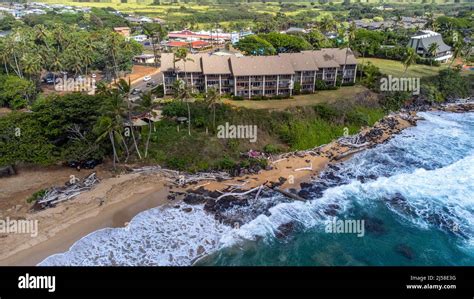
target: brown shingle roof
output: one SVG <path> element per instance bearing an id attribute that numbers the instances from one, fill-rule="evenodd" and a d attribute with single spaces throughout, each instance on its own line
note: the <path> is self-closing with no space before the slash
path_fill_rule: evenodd
<path id="1" fill-rule="evenodd" d="M 278 56 L 280 56 L 285 58 L 292 64 L 294 71 L 311 71 L 318 70 L 318 67 L 315 61 L 310 53 L 283 53 Z"/>
<path id="2" fill-rule="evenodd" d="M 230 60 L 229 56 L 207 55 L 203 55 L 202 58 L 202 65 L 203 73 L 206 74 L 231 74 L 230 63 L 229 59 Z"/>
<path id="3" fill-rule="evenodd" d="M 236 57 L 234 56 L 230 58 L 232 73 L 236 76 L 268 75 L 289 74 L 294 74 L 293 67 L 289 60 L 284 57 L 280 56 L 252 56 Z"/>
<path id="4" fill-rule="evenodd" d="M 170 72 L 174 71 L 175 64 L 176 66 L 176 72 L 202 72 L 201 61 L 201 56 L 204 54 L 187 54 L 187 58 L 192 60 L 187 60 L 184 64 L 182 60 L 174 63 L 174 53 L 163 53 L 161 56 L 161 70 L 164 72 Z"/>
<path id="5" fill-rule="evenodd" d="M 303 51 L 303 53 L 312 57 L 319 68 L 332 68 L 339 67 L 339 63 L 335 61 L 333 56 L 323 52 L 320 50 L 316 50 L 318 51 Z"/>
<path id="6" fill-rule="evenodd" d="M 188 54 L 188 57 L 194 61 L 186 61 L 186 69 L 183 62 L 176 62 L 176 68 L 178 72 L 202 72 L 205 74 L 231 74 L 238 76 L 292 74 L 296 71 L 306 71 L 317 70 L 321 68 L 334 68 L 343 65 L 346 59 L 346 49 L 327 48 L 322 50 L 312 51 L 304 51 L 300 53 L 286 53 L 275 56 L 246 56 L 242 57 L 230 56 L 221 56 L 206 54 Z M 163 53 L 161 57 L 161 70 L 164 72 L 170 72 L 174 71 L 174 53 Z M 348 50 L 347 64 L 356 64 L 357 60 L 351 50 Z"/>
<path id="7" fill-rule="evenodd" d="M 357 61 L 351 49 L 348 49 L 347 54 L 347 62 L 346 59 L 346 48 L 341 49 L 337 48 L 324 48 L 326 49 L 321 49 L 322 52 L 326 54 L 331 56 L 339 65 L 344 65 L 344 63 L 349 64 L 357 64 Z"/>

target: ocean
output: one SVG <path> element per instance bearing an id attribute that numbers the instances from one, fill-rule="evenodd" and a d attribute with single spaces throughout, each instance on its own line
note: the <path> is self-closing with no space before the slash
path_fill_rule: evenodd
<path id="1" fill-rule="evenodd" d="M 326 170 L 304 188 L 310 199 L 304 202 L 290 201 L 279 194 L 265 192 L 261 198 L 244 207 L 238 207 L 227 212 L 243 218 L 243 225 L 231 227 L 218 222 L 200 206 L 180 203 L 151 209 L 137 214 L 126 228 L 107 228 L 92 233 L 79 240 L 66 252 L 48 257 L 38 265 L 44 266 L 59 265 L 142 265 L 257 266 L 357 266 L 412 265 L 474 265 L 474 113 L 423 112 L 417 126 L 408 128 L 385 143 L 357 154 L 350 159 Z M 335 233 L 327 232 L 327 224 L 336 219 L 363 222 L 365 230 L 362 236 L 349 232 Z"/>

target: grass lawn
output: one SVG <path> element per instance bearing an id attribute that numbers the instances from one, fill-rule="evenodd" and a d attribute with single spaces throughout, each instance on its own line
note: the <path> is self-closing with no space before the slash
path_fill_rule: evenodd
<path id="1" fill-rule="evenodd" d="M 338 100 L 350 99 L 354 97 L 355 94 L 369 90 L 362 86 L 346 86 L 348 87 L 343 87 L 337 90 L 332 90 L 318 91 L 314 94 L 301 95 L 295 96 L 291 99 L 275 100 L 246 100 L 240 101 L 226 99 L 224 102 L 235 106 L 256 109 L 266 109 L 283 110 L 289 107 L 304 106 L 309 106 L 321 103 L 329 103 Z"/>
<path id="2" fill-rule="evenodd" d="M 398 77 L 402 77 L 404 70 L 404 65 L 399 61 L 385 59 L 373 58 L 359 58 L 358 61 L 361 65 L 364 61 L 366 63 L 370 61 L 372 63 L 376 66 L 379 67 L 382 73 Z M 448 64 L 444 64 L 439 67 L 418 64 L 410 66 L 404 76 L 409 77 L 419 77 L 432 76 L 437 75 L 439 71 L 443 69 L 448 67 Z"/>

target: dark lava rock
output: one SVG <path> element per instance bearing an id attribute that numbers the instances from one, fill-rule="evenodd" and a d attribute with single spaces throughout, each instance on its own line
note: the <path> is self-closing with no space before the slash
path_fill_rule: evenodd
<path id="1" fill-rule="evenodd" d="M 167 197 L 167 199 L 172 201 L 176 199 L 176 196 L 174 195 L 169 194 Z"/>
<path id="2" fill-rule="evenodd" d="M 216 198 L 221 195 L 219 192 L 215 191 L 210 191 L 202 187 L 199 188 L 195 190 L 191 190 L 191 192 L 197 194 L 201 195 L 205 197 L 209 197 Z"/>
<path id="3" fill-rule="evenodd" d="M 206 197 L 205 197 L 201 195 L 192 193 L 188 193 L 183 200 L 185 203 L 193 205 L 198 204 L 204 203 L 206 201 Z"/>
<path id="4" fill-rule="evenodd" d="M 302 182 L 301 184 L 300 182 L 300 187 L 303 189 L 307 189 L 312 187 L 313 185 L 309 183 Z"/>
<path id="5" fill-rule="evenodd" d="M 280 239 L 288 237 L 291 233 L 295 231 L 296 227 L 296 226 L 295 222 L 289 222 L 279 226 L 276 233 L 276 237 Z"/>
<path id="6" fill-rule="evenodd" d="M 403 244 L 399 244 L 394 248 L 395 252 L 396 252 L 401 255 L 410 260 L 412 260 L 415 256 L 415 254 L 412 248 L 407 245 Z"/>
<path id="7" fill-rule="evenodd" d="M 311 197 L 311 193 L 307 190 L 301 190 L 298 192 L 298 196 L 299 196 L 305 199 L 309 199 Z"/>
<path id="8" fill-rule="evenodd" d="M 192 208 L 190 207 L 186 207 L 188 208 L 183 208 L 182 210 L 187 213 L 188 213 L 192 211 Z"/>
<path id="9" fill-rule="evenodd" d="M 374 217 L 365 217 L 364 219 L 365 229 L 368 233 L 372 233 L 376 235 L 381 235 L 385 233 L 386 233 L 386 228 L 385 230 L 384 224 L 382 220 Z"/>
<path id="10" fill-rule="evenodd" d="M 336 175 L 332 172 L 327 172 L 323 174 L 321 178 L 328 181 L 332 181 L 333 184 L 339 184 L 341 181 L 341 177 L 340 177 Z"/>
<path id="11" fill-rule="evenodd" d="M 279 177 L 279 179 L 278 179 L 280 183 L 281 184 L 285 183 L 287 180 L 287 179 L 283 177 Z"/>
<path id="12" fill-rule="evenodd" d="M 324 213 L 327 215 L 332 216 L 336 216 L 338 213 L 339 208 L 340 210 L 340 206 L 336 204 L 330 204 L 325 208 Z"/>
<path id="13" fill-rule="evenodd" d="M 340 169 L 341 168 L 333 164 L 329 164 L 328 167 L 336 171 L 339 171 Z"/>
<path id="14" fill-rule="evenodd" d="M 213 199 L 208 199 L 205 204 L 204 207 L 205 210 L 209 212 L 215 212 L 216 210 L 216 201 Z"/>

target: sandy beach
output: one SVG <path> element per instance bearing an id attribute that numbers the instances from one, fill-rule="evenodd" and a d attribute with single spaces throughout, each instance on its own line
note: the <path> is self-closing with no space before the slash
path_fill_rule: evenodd
<path id="1" fill-rule="evenodd" d="M 184 186 L 183 190 L 173 185 L 163 173 L 128 173 L 115 177 L 103 167 L 96 170 L 101 182 L 91 190 L 83 193 L 71 200 L 59 204 L 55 207 L 31 213 L 25 199 L 40 188 L 63 184 L 71 174 L 78 175 L 73 169 L 61 168 L 28 170 L 10 178 L 2 178 L 0 182 L 2 213 L 2 218 L 38 220 L 38 236 L 34 238 L 25 234 L 0 234 L 2 241 L 0 247 L 0 265 L 35 265 L 52 254 L 67 251 L 74 242 L 99 229 L 109 227 L 122 227 L 136 215 L 144 210 L 174 202 L 167 198 L 171 191 L 193 190 L 202 187 L 210 191 L 222 190 L 239 184 L 239 193 L 264 184 L 282 182 L 280 189 L 299 189 L 300 183 L 307 181 L 319 173 L 330 163 L 337 163 L 349 158 L 352 154 L 365 148 L 355 149 L 334 141 L 329 144 L 314 150 L 286 154 L 271 162 L 268 170 L 263 170 L 256 174 L 251 174 L 219 182 L 215 181 L 201 181 L 193 185 Z M 414 115 L 401 115 L 389 116 L 371 128 L 364 128 L 360 133 L 370 136 L 376 127 L 378 133 L 369 141 L 368 146 L 374 146 L 387 140 L 393 135 L 414 124 Z M 82 171 L 79 177 L 84 177 L 93 171 Z"/>

